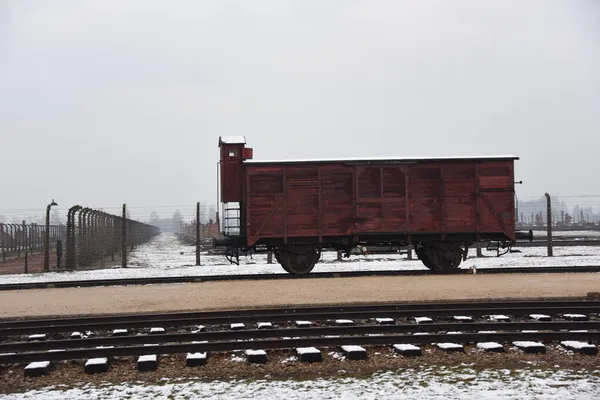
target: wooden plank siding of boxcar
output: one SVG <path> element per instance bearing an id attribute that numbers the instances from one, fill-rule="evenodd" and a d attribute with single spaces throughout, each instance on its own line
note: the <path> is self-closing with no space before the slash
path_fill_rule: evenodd
<path id="1" fill-rule="evenodd" d="M 356 171 L 358 192 L 356 201 L 357 207 L 356 217 L 357 223 L 356 230 L 359 234 L 366 233 L 397 232 L 406 232 L 406 182 L 405 175 L 407 166 L 390 164 L 383 166 L 356 166 Z"/>
<path id="2" fill-rule="evenodd" d="M 514 168 L 512 162 L 495 162 L 480 164 L 478 174 L 479 192 L 480 224 L 481 232 L 504 232 L 509 238 L 514 239 L 515 233 L 514 206 L 514 194 L 512 188 L 514 184 Z"/>
<path id="3" fill-rule="evenodd" d="M 252 245 L 261 238 L 289 238 L 308 237 L 315 238 L 381 234 L 446 234 L 504 233 L 510 238 L 514 238 L 513 161 L 490 161 L 486 162 L 459 162 L 404 164 L 343 164 L 337 163 L 269 165 L 246 165 L 246 209 L 248 245 Z"/>

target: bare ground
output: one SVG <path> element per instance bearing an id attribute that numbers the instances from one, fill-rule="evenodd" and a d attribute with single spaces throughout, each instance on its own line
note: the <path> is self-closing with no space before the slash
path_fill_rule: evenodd
<path id="1" fill-rule="evenodd" d="M 584 298 L 589 292 L 597 292 L 600 287 L 600 273 L 566 273 L 562 274 L 490 274 L 470 275 L 377 277 L 240 281 L 226 281 L 136 286 L 124 286 L 0 291 L 0 318 L 15 317 L 85 315 L 227 309 L 261 307 L 381 303 L 413 301 L 504 299 Z"/>
<path id="2" fill-rule="evenodd" d="M 25 267 L 25 257 L 24 254 L 19 258 L 13 257 L 0 262 L 0 275 L 5 275 L 20 274 L 24 273 Z M 27 267 L 28 273 L 43 273 L 44 256 L 42 252 L 36 251 L 27 255 Z M 101 260 L 96 260 L 89 265 L 81 266 L 77 270 L 95 270 L 105 268 L 105 265 L 109 265 L 120 264 L 121 258 L 118 253 L 112 256 L 108 255 L 104 257 L 104 266 Z M 58 272 L 65 271 L 66 256 L 64 253 L 61 261 L 61 268 L 56 267 L 58 264 L 56 251 L 54 249 L 50 254 L 49 270 L 52 272 Z"/>

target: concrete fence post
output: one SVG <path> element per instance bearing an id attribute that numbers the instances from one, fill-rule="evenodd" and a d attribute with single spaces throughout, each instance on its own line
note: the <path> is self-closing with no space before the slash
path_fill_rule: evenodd
<path id="1" fill-rule="evenodd" d="M 17 229 L 16 233 L 15 238 L 17 242 L 17 258 L 20 259 L 21 253 L 21 248 L 23 247 L 22 232 L 22 227 L 18 226 L 17 225 Z M 24 222 L 23 220 L 23 224 L 24 226 Z"/>
<path id="2" fill-rule="evenodd" d="M 200 266 L 200 213 L 200 202 L 197 202 L 196 209 L 196 224 L 195 228 L 196 234 L 196 266 Z"/>
<path id="3" fill-rule="evenodd" d="M 122 267 L 125 268 L 127 267 L 127 221 L 126 208 L 126 204 L 124 203 L 122 207 L 122 241 L 121 245 L 122 249 L 121 248 L 122 256 Z"/>
<path id="4" fill-rule="evenodd" d="M 552 215 L 551 200 L 550 196 L 547 192 L 545 195 L 547 200 L 547 248 L 548 256 L 551 257 L 553 256 L 552 235 Z"/>
<path id="5" fill-rule="evenodd" d="M 99 229 L 99 253 L 101 262 L 101 266 L 104 266 L 105 240 L 106 240 L 105 236 L 106 232 L 105 225 L 106 225 L 105 220 L 105 214 L 103 211 L 99 211 L 98 213 Z"/>
<path id="6" fill-rule="evenodd" d="M 79 210 L 78 217 L 78 233 L 76 243 L 75 266 L 79 268 L 82 264 L 83 255 L 84 237 L 84 210 L 83 208 Z"/>
<path id="7" fill-rule="evenodd" d="M 8 224 L 8 226 L 10 229 L 10 234 L 9 253 L 17 251 L 16 250 L 17 243 L 16 240 L 16 236 L 15 232 L 16 232 L 14 225 L 15 224 Z"/>
<path id="8" fill-rule="evenodd" d="M 81 210 L 79 215 L 80 229 L 80 237 L 78 242 L 78 246 L 79 250 L 77 257 L 78 263 L 78 267 L 87 265 L 89 257 L 89 213 L 91 209 L 86 207 Z"/>
<path id="9" fill-rule="evenodd" d="M 22 220 L 22 230 L 21 234 L 22 240 L 22 246 L 25 252 L 28 248 L 28 241 L 27 228 L 26 221 L 24 220 Z"/>
<path id="10" fill-rule="evenodd" d="M 40 252 L 40 254 L 43 254 L 44 250 L 43 241 L 43 228 L 41 225 L 37 227 L 38 241 L 38 245 Z"/>
<path id="11" fill-rule="evenodd" d="M 6 259 L 6 248 L 5 239 L 4 228 L 4 224 L 0 223 L 0 243 L 2 254 L 2 260 L 5 261 Z"/>
<path id="12" fill-rule="evenodd" d="M 118 254 L 120 258 L 121 254 L 120 252 L 121 234 L 121 227 L 122 221 L 121 217 L 117 216 L 113 217 L 113 233 L 114 237 L 113 244 L 113 252 Z"/>
<path id="13" fill-rule="evenodd" d="M 75 240 L 76 236 L 75 231 L 75 213 L 83 207 L 76 205 L 68 209 L 67 218 L 66 247 L 66 257 L 65 268 L 71 270 L 75 269 Z"/>
<path id="14" fill-rule="evenodd" d="M 86 215 L 87 219 L 86 231 L 87 233 L 86 259 L 86 265 L 90 265 L 93 261 L 94 247 L 94 210 L 90 209 Z"/>

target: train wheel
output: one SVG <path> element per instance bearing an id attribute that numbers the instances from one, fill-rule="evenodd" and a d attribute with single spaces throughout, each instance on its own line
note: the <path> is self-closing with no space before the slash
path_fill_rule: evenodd
<path id="1" fill-rule="evenodd" d="M 431 254 L 432 263 L 436 265 L 437 269 L 435 270 L 442 272 L 452 272 L 457 270 L 462 260 L 462 253 L 460 248 L 449 250 L 437 248 Z"/>
<path id="2" fill-rule="evenodd" d="M 433 271 L 439 272 L 440 270 L 440 268 L 437 263 L 433 261 L 428 257 L 427 256 L 422 259 L 421 260 L 424 265 L 429 269 Z"/>
<path id="3" fill-rule="evenodd" d="M 289 262 L 287 257 L 281 255 L 278 261 L 282 267 L 285 271 L 291 274 L 293 274 L 293 273 L 288 267 Z"/>
<path id="4" fill-rule="evenodd" d="M 457 270 L 462 260 L 462 249 L 458 246 L 451 248 L 443 248 L 435 246 L 427 246 L 415 250 L 419 258 L 428 269 L 437 272 L 452 272 Z"/>
<path id="5" fill-rule="evenodd" d="M 421 249 L 415 249 L 415 252 L 420 261 L 425 265 L 425 267 L 433 271 L 438 271 L 438 267 L 437 264 L 433 263 L 429 257 L 427 251 L 423 248 L 419 248 Z"/>
<path id="6" fill-rule="evenodd" d="M 310 249 L 310 250 L 301 252 L 285 250 L 281 252 L 279 256 L 282 267 L 289 273 L 293 275 L 304 275 L 310 273 L 320 258 L 320 254 L 317 249 Z"/>
<path id="7" fill-rule="evenodd" d="M 438 266 L 427 257 L 427 255 L 421 255 L 423 256 L 419 256 L 419 260 L 429 269 L 433 271 L 437 271 L 439 270 Z"/>

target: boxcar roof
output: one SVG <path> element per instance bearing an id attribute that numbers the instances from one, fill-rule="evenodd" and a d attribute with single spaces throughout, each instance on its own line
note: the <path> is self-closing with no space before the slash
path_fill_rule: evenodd
<path id="1" fill-rule="evenodd" d="M 502 160 L 518 160 L 519 157 L 511 155 L 498 155 L 496 156 L 475 156 L 453 157 L 380 157 L 358 158 L 339 158 L 317 159 L 304 159 L 282 160 L 245 160 L 244 163 L 249 164 L 299 164 L 322 163 L 337 163 L 341 162 L 346 163 L 386 163 L 409 162 L 425 161 L 429 162 L 452 161 L 476 161 L 493 160 L 497 161 Z"/>

